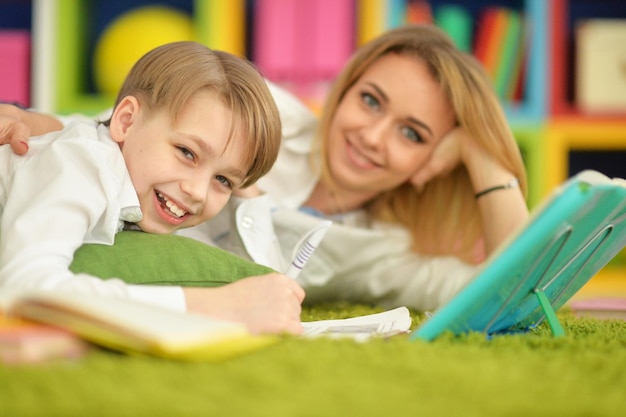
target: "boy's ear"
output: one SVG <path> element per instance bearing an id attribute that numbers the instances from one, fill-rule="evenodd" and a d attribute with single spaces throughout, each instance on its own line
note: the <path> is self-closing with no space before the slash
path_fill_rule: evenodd
<path id="1" fill-rule="evenodd" d="M 110 123 L 109 130 L 112 138 L 115 142 L 124 143 L 133 125 L 133 124 L 137 122 L 139 113 L 140 105 L 135 96 L 125 96 L 115 108 Z"/>

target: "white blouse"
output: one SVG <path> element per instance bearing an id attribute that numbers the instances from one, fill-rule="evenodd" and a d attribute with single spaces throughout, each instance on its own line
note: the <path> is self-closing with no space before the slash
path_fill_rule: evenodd
<path id="1" fill-rule="evenodd" d="M 404 305 L 426 311 L 434 310 L 452 298 L 471 278 L 477 270 L 477 266 L 469 265 L 453 257 L 420 256 L 413 251 L 411 237 L 405 229 L 392 225 L 368 222 L 362 211 L 345 214 L 341 223 L 334 224 L 299 276 L 298 281 L 306 291 L 306 300 L 310 302 L 341 300 L 378 304 L 387 307 Z M 189 236 L 209 241 L 229 251 L 284 272 L 300 238 L 320 222 L 320 218 L 302 211 L 301 206 L 308 198 L 318 179 L 310 165 L 310 151 L 317 124 L 316 116 L 295 97 L 274 85 L 269 85 L 280 112 L 284 138 L 277 161 L 270 172 L 258 181 L 258 187 L 267 194 L 261 197 L 250 199 L 231 199 L 228 210 L 223 210 L 219 215 L 202 226 L 203 230 L 182 231 Z"/>

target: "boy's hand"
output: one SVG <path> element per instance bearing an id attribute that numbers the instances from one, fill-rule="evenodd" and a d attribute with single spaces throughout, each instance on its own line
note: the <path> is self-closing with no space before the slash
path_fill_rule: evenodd
<path id="1" fill-rule="evenodd" d="M 288 333 L 297 335 L 302 333 L 303 329 L 300 321 L 301 305 L 306 293 L 297 282 L 283 274 L 272 273 L 266 275 L 250 277 L 216 288 L 184 288 L 188 311 L 203 314 L 211 317 L 244 323 L 253 334 L 275 334 Z"/>

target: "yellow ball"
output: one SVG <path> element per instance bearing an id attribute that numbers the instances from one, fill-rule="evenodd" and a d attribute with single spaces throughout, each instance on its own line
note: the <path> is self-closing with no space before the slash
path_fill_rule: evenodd
<path id="1" fill-rule="evenodd" d="M 184 13 L 168 7 L 160 6 L 147 6 L 134 9 L 122 15 L 116 19 L 105 29 L 96 45 L 94 53 L 94 83 L 100 93 L 113 96 L 117 94 L 124 80 L 131 68 L 139 58 L 152 49 L 160 45 L 176 41 L 196 40 L 191 17 Z"/>

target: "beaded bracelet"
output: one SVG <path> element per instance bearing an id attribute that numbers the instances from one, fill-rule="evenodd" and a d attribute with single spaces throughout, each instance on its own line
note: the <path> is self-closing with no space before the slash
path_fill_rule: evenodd
<path id="1" fill-rule="evenodd" d="M 518 178 L 513 178 L 509 183 L 492 187 L 486 189 L 475 194 L 475 198 L 477 199 L 480 197 L 493 191 L 515 188 L 519 187 L 520 182 Z"/>

